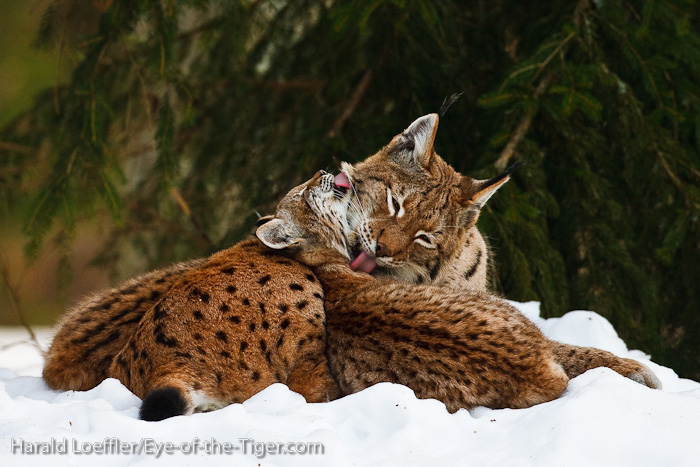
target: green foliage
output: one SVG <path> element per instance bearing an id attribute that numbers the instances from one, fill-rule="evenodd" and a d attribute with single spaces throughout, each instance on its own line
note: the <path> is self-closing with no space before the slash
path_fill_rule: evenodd
<path id="1" fill-rule="evenodd" d="M 515 300 L 540 300 L 548 317 L 573 309 L 593 309 L 608 317 L 631 346 L 641 348 L 688 376 L 699 378 L 700 301 L 698 247 L 700 240 L 700 66 L 699 5 L 693 0 L 515 2 L 500 0 L 472 5 L 449 0 L 261 1 L 116 0 L 100 18 L 98 30 L 71 42 L 71 52 L 82 59 L 67 86 L 40 96 L 34 108 L 1 131 L 0 140 L 36 150 L 22 152 L 3 145 L 1 200 L 5 207 L 31 195 L 26 208 L 27 252 L 35 255 L 56 223 L 69 234 L 81 220 L 108 212 L 116 225 L 101 260 L 114 266 L 125 251 L 136 251 L 148 267 L 202 255 L 229 245 L 249 233 L 257 212 L 271 212 L 277 199 L 320 167 L 334 170 L 340 160 L 357 161 L 376 151 L 417 116 L 437 110 L 444 96 L 460 90 L 465 94 L 441 121 L 437 151 L 463 173 L 486 179 L 517 158 L 527 161 L 481 215 L 480 225 L 493 246 L 496 289 Z M 46 47 L 60 43 L 63 26 L 48 9 L 37 41 Z"/>

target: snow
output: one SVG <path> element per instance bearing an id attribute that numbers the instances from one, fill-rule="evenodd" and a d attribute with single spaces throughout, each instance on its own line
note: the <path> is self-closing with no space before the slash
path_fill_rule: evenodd
<path id="1" fill-rule="evenodd" d="M 185 465 L 300 466 L 656 466 L 700 466 L 700 383 L 678 377 L 672 370 L 653 363 L 641 351 L 629 351 L 608 321 L 594 312 L 573 311 L 560 318 L 540 319 L 538 303 L 513 303 L 552 338 L 572 344 L 594 346 L 646 363 L 664 383 L 664 390 L 651 390 L 604 368 L 594 369 L 572 380 L 560 399 L 526 409 L 477 409 L 449 414 L 437 400 L 419 400 L 408 387 L 386 383 L 326 404 L 309 404 L 282 384 L 275 384 L 247 401 L 215 412 L 173 418 L 157 423 L 138 420 L 139 399 L 113 378 L 86 392 L 60 392 L 49 390 L 40 378 L 41 358 L 35 347 L 27 344 L 6 348 L 7 344 L 25 338 L 21 330 L 0 330 L 0 466 L 67 465 L 149 465 L 166 462 L 170 465 Z M 291 447 L 287 443 L 323 443 L 323 454 L 262 453 L 268 442 L 279 443 L 268 448 Z M 65 449 L 66 454 L 25 454 L 16 451 L 54 439 L 53 451 Z M 37 330 L 43 346 L 50 338 L 50 330 Z M 136 454 L 128 443 L 143 443 Z M 115 453 L 118 443 L 124 443 L 122 453 Z M 110 454 L 87 453 L 101 448 Z M 307 444 L 298 448 L 315 449 Z"/>

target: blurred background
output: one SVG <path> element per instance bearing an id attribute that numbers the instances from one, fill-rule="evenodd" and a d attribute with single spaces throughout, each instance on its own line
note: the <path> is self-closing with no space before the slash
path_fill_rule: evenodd
<path id="1" fill-rule="evenodd" d="M 490 202 L 478 223 L 493 251 L 492 289 L 515 301 L 539 300 L 547 318 L 575 309 L 592 309 L 608 318 L 631 348 L 640 348 L 684 376 L 700 380 L 700 225 L 700 6 L 693 0 L 519 2 L 508 0 L 466 2 L 418 0 L 232 1 L 194 0 L 31 0 L 0 4 L 0 324 L 53 324 L 67 306 L 84 294 L 154 268 L 225 248 L 251 233 L 257 213 L 270 213 L 282 195 L 320 168 L 336 171 L 340 161 L 358 161 L 372 154 L 419 116 L 438 110 L 446 95 L 464 93 L 440 122 L 436 151 L 459 171 L 477 178 L 492 177 L 517 159 L 528 162 Z"/>
<path id="2" fill-rule="evenodd" d="M 22 233 L 23 221 L 27 206 L 26 192 L 9 184 L 9 175 L 18 169 L 11 164 L 11 150 L 25 153 L 35 149 L 14 144 L 4 137 L 0 142 L 0 181 L 3 191 L 16 190 L 15 204 L 3 203 L 0 221 L 0 265 L 3 275 L 0 280 L 0 325 L 19 324 L 14 298 L 8 287 L 12 287 L 22 310 L 33 324 L 53 324 L 64 308 L 67 299 L 74 299 L 94 289 L 109 286 L 109 274 L 98 269 L 87 267 L 91 257 L 97 252 L 101 241 L 92 234 L 95 228 L 87 225 L 80 228 L 80 243 L 69 255 L 48 243 L 30 262 L 22 250 L 28 238 Z M 51 0 L 31 0 L 24 2 L 0 2 L 0 129 L 31 108 L 36 98 L 43 90 L 55 88 L 66 84 L 76 63 L 75 57 L 63 55 L 52 49 L 43 49 L 36 46 L 37 35 L 43 15 L 52 4 Z M 93 31 L 97 28 L 97 17 L 92 15 Z M 60 264 L 63 270 L 61 274 L 56 274 Z M 46 175 L 47 167 L 39 168 Z"/>

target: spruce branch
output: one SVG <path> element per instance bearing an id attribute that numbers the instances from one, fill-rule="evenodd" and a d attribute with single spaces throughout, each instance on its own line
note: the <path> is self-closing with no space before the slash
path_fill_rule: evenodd
<path id="1" fill-rule="evenodd" d="M 661 151 L 657 149 L 656 152 L 663 167 L 670 179 L 677 188 L 681 191 L 683 191 L 682 183 L 678 176 L 674 173 L 668 164 L 665 154 Z"/>
<path id="2" fill-rule="evenodd" d="M 512 134 L 508 142 L 495 163 L 495 167 L 500 171 L 505 170 L 514 154 L 518 146 L 529 130 L 536 112 L 533 110 L 525 114 Z M 534 100 L 539 100 L 551 83 L 552 78 L 552 74 L 546 74 L 540 81 L 533 94 Z"/>
<path id="3" fill-rule="evenodd" d="M 657 84 L 646 62 L 642 57 L 640 52 L 634 46 L 627 35 L 617 27 L 597 12 L 590 13 L 599 20 L 603 24 L 615 33 L 636 59 L 644 75 L 648 81 L 653 91 L 654 96 L 661 105 L 663 104 Z"/>
<path id="4" fill-rule="evenodd" d="M 669 155 L 662 151 L 655 144 L 656 151 L 655 151 L 661 164 L 672 183 L 684 197 L 687 203 L 691 205 L 696 210 L 700 211 L 700 205 L 696 200 L 689 196 L 679 176 L 674 172 L 669 164 L 668 159 Z"/>
<path id="5" fill-rule="evenodd" d="M 327 80 L 311 80 L 291 79 L 289 80 L 268 80 L 262 81 L 260 80 L 254 81 L 254 84 L 262 88 L 282 91 L 283 90 L 318 90 L 327 84 Z"/>
<path id="6" fill-rule="evenodd" d="M 534 82 L 544 71 L 555 57 L 560 54 L 565 54 L 567 46 L 573 38 L 577 36 L 585 13 L 593 8 L 592 4 L 590 0 L 579 0 L 574 9 L 573 20 L 577 27 L 577 31 L 572 31 L 563 38 L 546 58 L 540 63 L 519 69 L 509 75 L 499 89 L 500 92 L 505 86 L 507 82 L 522 72 L 537 69 L 537 71 L 531 79 L 530 83 Z M 529 130 L 537 110 L 531 110 L 524 115 L 511 136 L 508 142 L 495 163 L 496 168 L 502 171 L 507 167 L 517 148 Z M 542 77 L 532 96 L 535 101 L 538 101 L 547 90 L 553 78 L 551 71 Z"/>
<path id="7" fill-rule="evenodd" d="M 530 81 L 530 83 L 536 80 L 549 64 L 551 61 L 577 34 L 576 32 L 571 32 L 566 36 L 556 45 L 554 49 L 542 62 L 526 66 L 513 71 L 504 81 L 499 88 L 501 92 L 511 80 L 517 76 L 525 72 L 536 69 L 537 71 Z"/>

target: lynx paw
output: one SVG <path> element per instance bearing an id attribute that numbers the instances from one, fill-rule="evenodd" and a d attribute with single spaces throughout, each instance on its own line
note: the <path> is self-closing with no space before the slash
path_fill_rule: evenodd
<path id="1" fill-rule="evenodd" d="M 636 382 L 644 385 L 650 388 L 655 389 L 662 389 L 662 384 L 658 377 L 648 368 L 642 364 L 637 362 L 637 366 L 636 370 L 626 373 L 625 376 L 630 379 Z"/>

